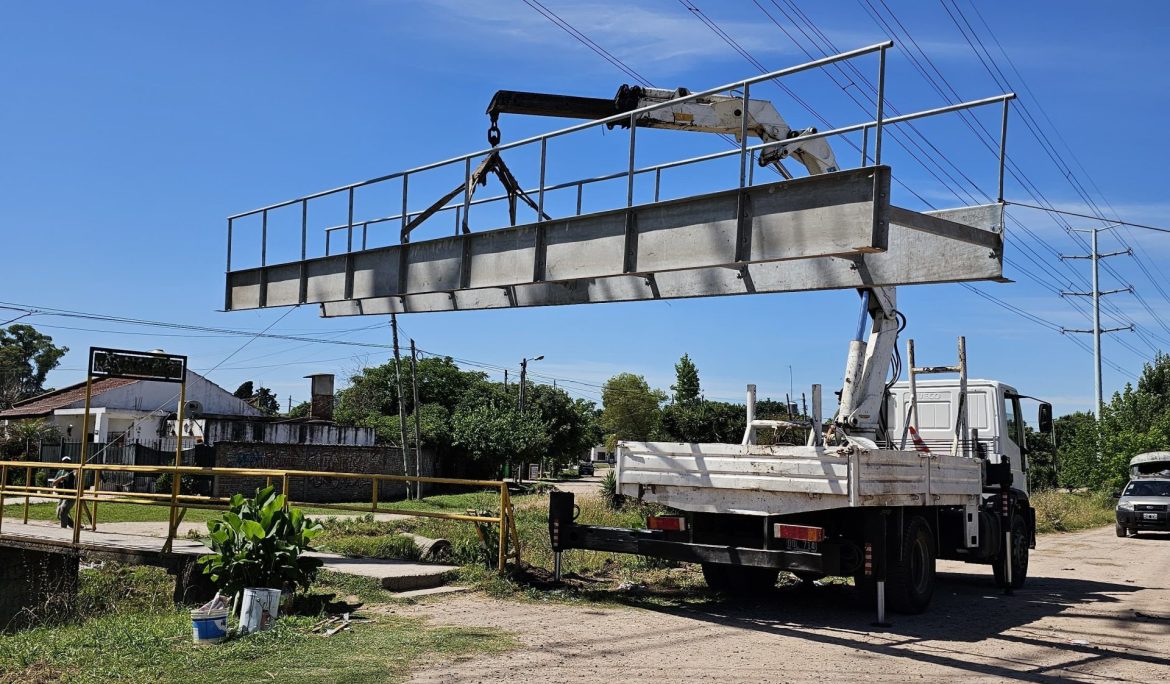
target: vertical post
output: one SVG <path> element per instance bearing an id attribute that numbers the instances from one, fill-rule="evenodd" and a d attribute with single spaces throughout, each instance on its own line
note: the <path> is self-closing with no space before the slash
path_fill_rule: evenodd
<path id="1" fill-rule="evenodd" d="M 403 174 L 402 179 L 401 219 L 400 220 L 402 231 L 405 231 L 408 221 L 408 174 Z"/>
<path id="2" fill-rule="evenodd" d="M 308 223 L 307 200 L 302 200 L 301 235 L 301 259 L 304 260 L 307 258 L 307 235 Z"/>
<path id="3" fill-rule="evenodd" d="M 745 187 L 747 179 L 747 146 L 748 142 L 747 138 L 749 127 L 748 123 L 750 117 L 749 108 L 749 96 L 750 84 L 745 82 L 743 86 L 740 137 L 740 153 L 739 186 L 741 189 Z"/>
<path id="4" fill-rule="evenodd" d="M 654 200 L 657 203 L 660 199 L 661 173 L 661 168 L 655 170 Z"/>
<path id="5" fill-rule="evenodd" d="M 289 477 L 287 473 L 282 474 L 281 487 L 281 493 L 285 498 L 284 508 L 287 510 L 289 503 L 290 496 L 289 495 Z"/>
<path id="6" fill-rule="evenodd" d="M 403 463 L 403 476 L 409 476 L 408 461 L 409 446 L 407 442 L 405 400 L 401 375 L 401 362 L 396 314 L 392 313 L 391 319 L 393 350 L 395 363 L 399 420 L 400 424 L 400 435 Z M 409 481 L 404 480 L 406 498 L 410 499 L 411 490 Z"/>
<path id="7" fill-rule="evenodd" d="M 814 439 L 814 446 L 820 446 L 824 445 L 823 432 L 822 395 L 822 386 L 819 384 L 812 384 L 812 416 Z"/>
<path id="8" fill-rule="evenodd" d="M 543 220 L 544 212 L 544 198 L 545 192 L 546 168 L 547 138 L 541 138 L 539 173 L 538 202 L 538 207 L 536 219 L 538 223 Z"/>
<path id="9" fill-rule="evenodd" d="M 997 201 L 1001 203 L 1004 201 L 1004 185 L 1006 154 L 1006 141 L 1009 113 L 1009 100 L 1005 98 L 1003 102 L 998 168 L 998 184 Z"/>
<path id="10" fill-rule="evenodd" d="M 1101 337 L 1100 312 L 1099 269 L 1098 233 L 1100 229 L 1094 228 L 1091 230 L 1092 292 L 1094 351 L 1094 374 L 1095 392 L 1094 415 L 1100 420 L 1103 403 Z"/>
<path id="11" fill-rule="evenodd" d="M 454 224 L 454 235 L 458 236 L 460 232 L 460 222 L 462 211 L 461 213 L 462 206 L 456 206 L 455 208 L 454 215 L 455 219 Z"/>
<path id="12" fill-rule="evenodd" d="M 354 188 L 350 187 L 348 191 L 347 231 L 347 253 L 353 252 L 353 226 L 354 204 Z"/>
<path id="13" fill-rule="evenodd" d="M 576 207 L 576 215 L 579 216 L 582 210 L 583 188 L 583 183 L 578 182 L 577 186 Z"/>
<path id="14" fill-rule="evenodd" d="M 226 266 L 226 273 L 231 271 L 232 252 L 233 232 L 233 219 L 229 217 L 228 222 Z"/>
<path id="15" fill-rule="evenodd" d="M 172 472 L 172 483 L 169 514 L 168 536 L 163 547 L 164 553 L 170 552 L 177 532 L 178 519 L 177 510 L 177 503 L 180 492 L 181 474 L 178 470 L 181 466 L 183 434 L 183 425 L 186 390 L 186 378 L 184 373 L 176 415 L 176 437 L 175 466 L 176 470 Z"/>
<path id="16" fill-rule="evenodd" d="M 866 125 L 862 127 L 861 163 L 861 166 L 864 167 L 868 165 L 868 149 L 869 127 L 870 126 Z"/>
<path id="17" fill-rule="evenodd" d="M 417 350 L 415 342 L 412 338 L 410 342 L 411 352 L 411 364 L 414 416 L 415 458 L 415 477 L 421 477 L 420 467 L 421 463 L 421 434 L 417 372 Z M 421 499 L 421 482 L 415 481 L 415 499 Z"/>
<path id="18" fill-rule="evenodd" d="M 507 483 L 502 480 L 500 484 L 501 490 L 500 496 L 499 519 L 498 573 L 502 575 L 505 571 L 506 557 L 507 531 L 508 526 L 506 505 L 507 507 L 508 496 Z"/>
<path id="19" fill-rule="evenodd" d="M 877 100 L 874 142 L 875 148 L 874 155 L 875 165 L 880 165 L 881 159 L 883 136 L 884 98 L 886 67 L 886 46 L 879 49 L 879 70 L 877 90 Z"/>
<path id="20" fill-rule="evenodd" d="M 518 411 L 522 414 L 525 408 L 525 396 L 526 374 L 527 358 L 523 358 L 521 364 L 521 368 L 518 399 Z"/>
<path id="21" fill-rule="evenodd" d="M 465 158 L 465 173 L 464 192 L 463 209 L 462 228 L 464 233 L 469 232 L 469 224 L 470 202 L 472 193 L 471 180 L 471 157 Z"/>
<path id="22" fill-rule="evenodd" d="M 636 139 L 636 120 L 635 115 L 631 114 L 629 121 L 630 134 L 629 141 L 628 175 L 627 184 L 627 208 L 632 207 L 634 195 L 634 182 L 635 178 L 634 174 Z"/>
<path id="23" fill-rule="evenodd" d="M 261 266 L 266 265 L 267 237 L 268 215 L 267 208 L 262 213 L 262 234 L 261 257 Z"/>
<path id="24" fill-rule="evenodd" d="M 33 471 L 31 467 L 27 467 L 26 470 L 25 482 L 26 488 L 26 493 L 23 510 L 23 523 L 27 525 L 28 519 L 31 495 L 32 495 L 31 488 L 33 484 Z"/>
<path id="25" fill-rule="evenodd" d="M 381 481 L 376 477 L 372 479 L 371 512 L 377 513 L 378 508 L 379 483 Z"/>
<path id="26" fill-rule="evenodd" d="M 80 540 L 80 521 L 84 479 L 84 468 L 88 453 L 88 434 L 92 392 L 93 353 L 91 349 L 89 356 L 89 363 L 87 371 L 86 392 L 81 435 L 81 446 L 79 452 L 79 460 L 76 472 L 76 490 L 75 497 L 73 535 L 73 543 L 77 544 Z"/>
<path id="27" fill-rule="evenodd" d="M 8 469 L 7 465 L 0 465 L 0 530 L 2 530 L 5 506 L 4 495 L 7 485 L 7 477 Z"/>
<path id="28" fill-rule="evenodd" d="M 907 339 L 908 376 L 910 393 L 910 405 L 905 426 L 903 430 L 902 440 L 900 449 L 905 450 L 907 435 L 911 426 L 917 434 L 919 420 L 918 413 L 917 400 L 915 348 L 913 339 Z"/>
<path id="29" fill-rule="evenodd" d="M 961 450 L 965 456 L 969 441 L 967 437 L 968 417 L 967 372 L 965 336 L 959 336 L 958 341 L 959 384 L 958 413 L 956 421 L 954 440 L 952 447 L 952 455 L 959 455 Z"/>
<path id="30" fill-rule="evenodd" d="M 746 391 L 746 426 L 744 438 L 742 443 L 746 445 L 754 443 L 755 435 L 755 430 L 753 426 L 753 422 L 756 416 L 756 385 L 748 383 Z"/>

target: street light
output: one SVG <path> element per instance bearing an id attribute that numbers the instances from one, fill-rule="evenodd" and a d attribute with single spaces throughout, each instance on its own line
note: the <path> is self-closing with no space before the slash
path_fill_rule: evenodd
<path id="1" fill-rule="evenodd" d="M 529 361 L 540 361 L 544 359 L 544 355 L 539 355 L 532 358 L 522 358 L 521 367 L 520 383 L 518 401 L 518 409 L 522 414 L 525 407 L 526 389 L 525 391 L 527 365 Z"/>

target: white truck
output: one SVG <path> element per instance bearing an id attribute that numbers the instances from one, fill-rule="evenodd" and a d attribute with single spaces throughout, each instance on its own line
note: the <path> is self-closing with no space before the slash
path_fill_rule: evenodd
<path id="1" fill-rule="evenodd" d="M 1035 519 L 1027 494 L 1026 445 L 1018 391 L 998 381 L 967 381 L 964 342 L 960 339 L 958 365 L 916 368 L 912 341 L 909 346 L 909 382 L 893 382 L 902 374 L 897 335 L 906 327 L 892 287 L 860 289 L 863 316 L 850 346 L 836 415 L 823 421 L 819 386 L 813 386 L 813 415 L 800 421 L 756 420 L 753 387 L 748 391 L 747 428 L 741 444 L 621 443 L 615 469 L 621 494 L 674 509 L 677 514 L 650 517 L 646 530 L 577 525 L 573 494 L 554 492 L 550 499 L 549 528 L 559 576 L 561 552 L 575 548 L 611 551 L 700 563 L 711 588 L 751 593 L 774 585 L 781 570 L 809 579 L 832 575 L 854 577 L 861 588 L 874 590 L 880 620 L 884 620 L 885 600 L 898 612 L 920 612 L 927 607 L 934 589 L 936 558 L 993 565 L 996 580 L 1009 592 L 1026 579 L 1029 549 L 1035 544 Z M 796 158 L 811 174 L 832 173 L 839 165 L 824 138 L 801 139 L 816 129 L 792 130 L 769 101 L 747 100 L 726 96 L 710 96 L 656 109 L 637 119 L 636 126 L 755 137 L 768 142 L 792 141 L 770 149 L 758 159 L 792 178 L 781 162 Z M 623 86 L 612 100 L 500 90 L 489 105 L 491 144 L 499 143 L 498 115 L 508 113 L 599 119 L 687 96 L 687 92 Z M 800 431 L 800 445 L 761 445 L 755 439 L 762 430 Z M 917 382 L 923 373 L 958 373 L 958 380 Z M 1040 431 L 1051 430 L 1051 405 L 1040 403 Z"/>

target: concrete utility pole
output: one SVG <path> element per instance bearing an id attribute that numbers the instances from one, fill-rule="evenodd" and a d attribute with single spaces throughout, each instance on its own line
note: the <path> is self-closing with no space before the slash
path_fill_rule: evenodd
<path id="1" fill-rule="evenodd" d="M 1121 255 L 1132 255 L 1132 249 L 1102 254 L 1098 251 L 1098 234 L 1102 231 L 1111 229 L 1111 226 L 1103 228 L 1072 229 L 1077 232 L 1091 233 L 1091 254 L 1085 255 L 1060 256 L 1064 259 L 1090 259 L 1092 264 L 1091 277 L 1092 292 L 1061 292 L 1062 296 L 1087 296 L 1092 298 L 1093 318 L 1093 327 L 1089 330 L 1062 328 L 1062 333 L 1081 333 L 1092 334 L 1094 338 L 1094 376 L 1095 388 L 1094 415 L 1100 420 L 1103 403 L 1101 334 L 1126 330 L 1133 331 L 1133 325 L 1103 329 L 1100 322 L 1100 296 L 1133 291 L 1132 286 L 1102 292 L 1099 287 L 1099 259 Z"/>
<path id="2" fill-rule="evenodd" d="M 415 477 L 421 477 L 420 467 L 421 459 L 420 417 L 417 375 L 417 350 L 414 339 L 410 339 L 411 355 L 411 363 L 413 398 L 414 414 L 415 458 Z M 416 499 L 421 498 L 421 483 L 416 481 L 415 494 Z"/>
<path id="3" fill-rule="evenodd" d="M 521 364 L 521 369 L 518 400 L 518 409 L 522 414 L 525 408 L 526 392 L 526 372 L 528 361 L 540 361 L 545 358 L 542 354 L 531 359 L 523 358 Z"/>
<path id="4" fill-rule="evenodd" d="M 407 440 L 403 385 L 401 375 L 401 362 L 396 315 L 392 313 L 391 318 L 392 336 L 397 388 L 398 410 L 400 421 L 400 433 L 403 463 L 403 475 L 409 475 L 408 462 L 408 447 Z M 404 482 L 406 498 L 409 499 L 411 494 L 410 481 Z"/>

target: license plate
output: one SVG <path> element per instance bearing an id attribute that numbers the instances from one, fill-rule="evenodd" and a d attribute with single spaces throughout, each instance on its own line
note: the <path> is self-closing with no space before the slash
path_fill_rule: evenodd
<path id="1" fill-rule="evenodd" d="M 1143 519 L 1148 520 L 1157 520 L 1158 518 L 1157 513 L 1143 513 Z"/>
<path id="2" fill-rule="evenodd" d="M 785 539 L 785 546 L 787 551 L 796 551 L 817 553 L 818 549 L 818 545 L 816 542 L 790 539 L 789 539 Z"/>

